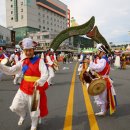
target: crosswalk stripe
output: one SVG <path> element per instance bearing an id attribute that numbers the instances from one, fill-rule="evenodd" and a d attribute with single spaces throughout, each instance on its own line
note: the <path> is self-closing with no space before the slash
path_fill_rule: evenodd
<path id="1" fill-rule="evenodd" d="M 86 107 L 87 112 L 90 126 L 90 130 L 99 130 L 98 124 L 96 120 L 96 118 L 94 114 L 91 102 L 89 97 L 88 92 L 86 89 L 86 85 L 84 84 L 82 84 L 83 93 Z"/>
<path id="2" fill-rule="evenodd" d="M 72 123 L 73 109 L 74 94 L 75 81 L 76 75 L 77 65 L 76 63 L 76 66 L 75 66 L 73 75 L 70 88 L 69 96 L 67 106 L 65 118 L 64 126 L 63 130 L 72 130 Z"/>

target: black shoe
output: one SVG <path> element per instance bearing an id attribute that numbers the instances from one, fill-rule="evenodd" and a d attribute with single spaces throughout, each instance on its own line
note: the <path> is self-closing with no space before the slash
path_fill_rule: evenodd
<path id="1" fill-rule="evenodd" d="M 52 84 L 52 83 L 48 85 L 50 86 L 54 85 Z"/>

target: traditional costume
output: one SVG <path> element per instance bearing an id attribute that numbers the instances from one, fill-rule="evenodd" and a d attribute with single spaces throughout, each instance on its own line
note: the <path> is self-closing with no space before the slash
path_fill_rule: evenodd
<path id="1" fill-rule="evenodd" d="M 0 63 L 4 58 L 8 58 L 3 51 L 3 47 L 0 47 Z M 1 82 L 2 78 L 3 73 L 1 71 L 0 73 L 0 80 Z"/>
<path id="2" fill-rule="evenodd" d="M 122 53 L 121 60 L 121 69 L 126 69 L 126 56 L 123 54 Z"/>
<path id="3" fill-rule="evenodd" d="M 20 51 L 21 50 L 17 49 L 15 50 L 14 63 L 15 64 L 17 64 L 21 59 L 21 55 L 20 57 L 21 53 L 20 55 Z M 14 78 L 13 83 L 16 84 L 18 83 L 19 85 L 21 83 L 22 75 L 22 70 L 21 72 L 15 75 Z"/>
<path id="4" fill-rule="evenodd" d="M 55 53 L 52 51 L 50 55 L 50 57 L 53 63 L 53 68 L 54 72 L 58 71 L 59 69 L 58 61 L 57 61 Z"/>
<path id="5" fill-rule="evenodd" d="M 1 71 L 8 75 L 13 75 L 18 73 L 22 71 L 23 73 L 23 79 L 21 83 L 20 87 L 16 94 L 10 107 L 11 111 L 14 112 L 20 116 L 20 118 L 18 122 L 18 125 L 22 125 L 27 113 L 27 107 L 28 107 L 30 114 L 32 122 L 31 126 L 31 130 L 37 130 L 38 118 L 43 117 L 48 114 L 47 103 L 47 99 L 45 91 L 48 87 L 48 83 L 46 82 L 48 77 L 48 72 L 45 64 L 43 60 L 35 56 L 31 58 L 26 58 L 19 62 L 15 65 L 11 67 L 8 67 L 0 64 L 0 71 Z M 35 88 L 40 91 L 37 92 L 40 94 L 38 100 L 38 105 L 36 110 L 35 111 L 31 111 L 32 102 Z M 30 38 L 26 38 L 22 40 L 23 50 L 30 49 L 34 48 L 33 47 L 33 42 Z M 36 82 L 37 86 L 33 86 Z"/>
<path id="6" fill-rule="evenodd" d="M 12 53 L 9 58 L 9 61 L 11 64 L 12 67 L 15 63 L 15 53 Z"/>
<path id="7" fill-rule="evenodd" d="M 49 76 L 47 80 L 50 86 L 52 85 L 52 78 L 55 76 L 53 67 L 54 61 L 54 59 L 51 59 L 50 54 L 50 50 L 49 50 L 46 55 L 46 63 L 48 68 Z"/>
<path id="8" fill-rule="evenodd" d="M 78 74 L 79 76 L 83 68 L 83 63 L 86 57 L 85 54 L 81 53 L 80 56 L 79 61 L 78 59 L 79 63 L 78 70 Z"/>
<path id="9" fill-rule="evenodd" d="M 105 79 L 106 83 L 106 88 L 104 92 L 103 92 L 99 95 L 94 97 L 95 99 L 95 103 L 100 107 L 101 111 L 98 113 L 95 114 L 101 116 L 106 114 L 107 110 L 110 109 L 110 114 L 114 113 L 116 109 L 116 95 L 115 91 L 113 87 L 112 81 L 109 76 L 110 70 L 110 66 L 108 62 L 108 60 L 105 54 L 104 56 L 100 58 L 95 62 L 97 63 L 91 62 L 90 62 L 89 66 L 91 70 L 94 70 L 95 71 L 101 76 Z M 107 53 L 107 52 L 106 48 L 102 45 L 100 43 L 100 47 L 99 44 L 97 48 L 100 52 L 104 52 Z"/>
<path id="10" fill-rule="evenodd" d="M 120 68 L 121 67 L 120 60 L 120 56 L 118 55 L 116 55 L 114 65 L 116 68 Z"/>

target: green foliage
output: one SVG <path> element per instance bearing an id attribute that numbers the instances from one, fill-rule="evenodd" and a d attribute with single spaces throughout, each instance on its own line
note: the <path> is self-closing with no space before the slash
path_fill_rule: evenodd
<path id="1" fill-rule="evenodd" d="M 69 38 L 70 37 L 78 35 L 84 35 L 90 31 L 91 31 L 94 25 L 95 21 L 95 17 L 93 15 L 89 21 L 82 25 L 74 27 L 71 27 L 65 30 L 64 30 L 57 35 L 56 38 L 54 38 L 51 44 L 50 48 L 54 48 L 52 49 L 57 50 L 60 45 L 64 40 Z"/>

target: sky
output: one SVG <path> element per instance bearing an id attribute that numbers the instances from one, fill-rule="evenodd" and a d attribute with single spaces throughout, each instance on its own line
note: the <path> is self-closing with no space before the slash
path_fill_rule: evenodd
<path id="1" fill-rule="evenodd" d="M 130 35 L 129 30 L 130 32 L 130 0 L 59 0 L 68 5 L 68 9 L 69 8 L 71 13 L 71 17 L 73 17 L 75 18 L 77 23 L 80 25 L 86 22 L 93 16 L 95 16 L 95 25 L 97 25 L 100 32 L 105 38 L 107 41 L 108 42 L 114 42 L 114 43 L 118 42 L 122 43 L 125 42 L 129 42 L 130 44 Z M 5 15 L 6 14 L 5 9 L 5 0 L 0 0 L 0 6 L 1 4 L 0 11 L 0 25 L 5 26 L 6 26 L 6 22 Z"/>

